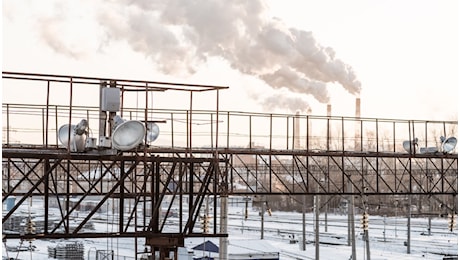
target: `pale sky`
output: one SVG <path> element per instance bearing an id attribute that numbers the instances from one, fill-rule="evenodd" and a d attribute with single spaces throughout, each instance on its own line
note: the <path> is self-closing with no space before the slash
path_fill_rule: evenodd
<path id="1" fill-rule="evenodd" d="M 192 83 L 229 86 L 229 90 L 221 91 L 221 110 L 256 112 L 292 113 L 296 110 L 305 111 L 309 107 L 314 115 L 325 115 L 327 104 L 331 103 L 333 116 L 354 116 L 355 97 L 361 97 L 361 116 L 366 117 L 407 119 L 453 120 L 458 118 L 459 55 L 459 3 L 455 0 L 387 0 L 383 1 L 353 0 L 297 1 L 289 0 L 197 1 L 183 0 L 161 1 L 55 1 L 3 0 L 3 71 L 74 75 Z M 12 95 L 3 93 L 2 101 L 7 103 Z"/>

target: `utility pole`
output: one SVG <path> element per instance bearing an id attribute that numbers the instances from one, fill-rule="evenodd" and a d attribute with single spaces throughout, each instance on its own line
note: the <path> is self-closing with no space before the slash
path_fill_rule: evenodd
<path id="1" fill-rule="evenodd" d="M 366 249 L 367 260 L 370 260 L 370 250 L 369 239 L 368 228 L 369 221 L 368 216 L 369 216 L 367 212 L 365 210 L 362 216 L 362 221 L 361 221 L 364 234 L 365 245 Z"/>
<path id="2" fill-rule="evenodd" d="M 265 209 L 265 205 L 264 201 L 265 199 L 264 197 L 262 201 L 260 216 L 261 214 L 261 235 L 260 239 L 264 239 L 264 215 Z"/>
<path id="3" fill-rule="evenodd" d="M 306 250 L 306 195 L 304 195 L 306 194 L 302 195 L 302 245 L 301 250 L 304 251 Z"/>
<path id="4" fill-rule="evenodd" d="M 324 225 L 325 225 L 324 228 L 325 232 L 328 232 L 328 215 L 327 217 L 328 213 L 328 195 L 325 195 L 325 201 L 324 208 L 325 206 L 324 215 L 325 213 L 324 218 L 324 222 L 325 220 Z"/>
<path id="5" fill-rule="evenodd" d="M 352 194 L 353 190 L 353 186 L 352 186 L 351 182 L 348 182 L 348 186 L 351 193 L 350 196 L 348 205 L 349 223 L 348 223 L 350 228 L 349 231 L 349 238 L 351 238 L 352 255 L 351 260 L 356 260 L 356 248 L 355 233 L 354 214 L 354 195 Z"/>
<path id="6" fill-rule="evenodd" d="M 432 219 L 431 214 L 428 219 L 428 235 L 431 236 L 431 217 Z"/>
<path id="7" fill-rule="evenodd" d="M 224 194 L 220 196 L 220 203 L 221 201 L 220 210 L 220 233 L 223 234 L 227 234 L 228 220 L 228 209 L 227 211 L 228 203 L 228 195 Z M 227 249 L 228 247 L 228 237 L 220 237 L 219 240 L 220 247 L 219 250 L 219 259 L 226 260 L 228 259 Z"/>
<path id="8" fill-rule="evenodd" d="M 409 194 L 408 205 L 408 212 L 407 229 L 407 254 L 410 254 L 411 252 L 410 245 L 411 235 L 410 237 L 411 229 L 411 197 Z"/>
<path id="9" fill-rule="evenodd" d="M 319 257 L 319 202 L 319 195 L 316 195 L 315 198 L 315 259 L 317 260 L 321 259 Z"/>
<path id="10" fill-rule="evenodd" d="M 370 260 L 370 252 L 369 233 L 369 223 L 368 204 L 368 199 L 367 195 L 363 195 L 362 197 L 363 205 L 363 209 L 364 209 L 362 221 L 364 236 L 366 250 L 367 260 Z M 367 190 L 367 188 L 362 188 L 365 190 Z"/>
<path id="11" fill-rule="evenodd" d="M 383 221 L 384 227 L 383 234 L 384 242 L 388 242 L 386 240 L 386 215 L 382 216 L 384 217 Z"/>

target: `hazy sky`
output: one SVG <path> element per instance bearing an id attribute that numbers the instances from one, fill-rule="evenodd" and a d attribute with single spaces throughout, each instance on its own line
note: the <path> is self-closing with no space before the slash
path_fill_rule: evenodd
<path id="1" fill-rule="evenodd" d="M 332 115 L 354 116 L 355 97 L 361 97 L 362 116 L 369 117 L 413 119 L 458 119 L 459 56 L 459 3 L 455 0 L 387 0 L 383 1 L 355 0 L 296 1 L 290 0 L 191 1 L 187 0 L 155 1 L 47 1 L 3 0 L 3 71 L 9 71 L 183 82 L 230 86 L 221 95 L 221 110 L 294 113 L 297 109 L 304 113 L 311 108 L 312 114 L 325 115 L 327 104 L 332 104 Z M 8 102 L 8 96 L 3 95 L 3 102 Z"/>

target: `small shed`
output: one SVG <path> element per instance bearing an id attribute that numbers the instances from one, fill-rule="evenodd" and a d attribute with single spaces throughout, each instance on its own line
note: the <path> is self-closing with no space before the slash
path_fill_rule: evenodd
<path id="1" fill-rule="evenodd" d="M 192 249 L 194 250 L 195 254 L 196 255 L 192 258 L 195 260 L 211 260 L 218 259 L 219 253 L 219 248 L 216 244 L 209 240 L 206 240 L 206 241 L 193 247 Z"/>
<path id="2" fill-rule="evenodd" d="M 219 247 L 211 241 L 207 240 L 207 241 L 192 248 L 194 250 L 198 250 L 202 251 L 218 253 L 219 251 Z"/>

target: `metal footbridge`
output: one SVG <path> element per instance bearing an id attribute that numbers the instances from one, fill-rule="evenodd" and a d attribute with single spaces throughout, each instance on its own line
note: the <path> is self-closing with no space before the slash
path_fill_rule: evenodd
<path id="1" fill-rule="evenodd" d="M 152 251 L 165 255 L 183 245 L 185 237 L 227 237 L 226 214 L 228 197 L 265 198 L 269 196 L 287 196 L 294 199 L 298 196 L 313 195 L 326 196 L 325 204 L 334 200 L 346 200 L 351 196 L 385 207 L 414 197 L 421 209 L 431 204 L 426 214 L 455 214 L 458 190 L 458 160 L 457 147 L 447 150 L 445 139 L 458 134 L 458 121 L 409 120 L 288 114 L 258 113 L 223 111 L 219 110 L 219 97 L 227 87 L 106 78 L 3 72 L 3 95 L 9 101 L 2 104 L 3 126 L 2 153 L 2 202 L 7 205 L 2 218 L 4 238 L 38 239 L 69 238 L 132 237 L 136 243 L 150 246 Z M 127 149 L 115 149 L 109 145 L 118 141 L 110 138 L 115 132 L 117 126 L 114 121 L 116 114 L 128 121 L 141 122 L 149 132 L 149 124 L 156 123 L 160 130 L 158 138 L 151 143 L 145 135 L 141 143 Z M 72 141 L 62 144 L 61 125 L 74 125 L 82 119 L 86 119 L 84 148 L 72 148 Z M 42 222 L 31 233 L 17 227 L 18 223 L 32 214 L 23 212 L 32 203 L 43 203 Z M 99 232 L 87 226 L 102 215 L 114 216 L 114 232 Z M 103 92 L 105 88 L 117 89 L 120 99 L 118 111 L 102 110 L 107 105 L 101 97 L 110 93 Z M 171 98 L 184 101 L 181 107 L 173 109 L 160 109 L 161 101 Z M 203 95 L 213 97 L 206 103 L 211 109 L 201 109 Z M 24 97 L 23 93 L 40 93 L 32 99 Z M 168 224 L 173 217 L 177 222 L 172 227 Z M 207 221 L 207 229 L 203 232 L 203 221 Z M 66 132 L 68 140 L 75 140 Z M 130 136 L 120 136 L 122 141 Z"/>

